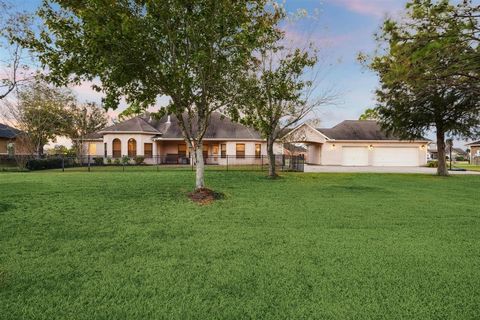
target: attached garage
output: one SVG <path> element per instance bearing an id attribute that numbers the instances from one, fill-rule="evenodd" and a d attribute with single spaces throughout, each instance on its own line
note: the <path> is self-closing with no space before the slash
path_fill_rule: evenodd
<path id="1" fill-rule="evenodd" d="M 342 165 L 345 166 L 368 166 L 369 162 L 369 151 L 367 147 L 350 147 L 346 146 L 342 148 Z"/>
<path id="2" fill-rule="evenodd" d="M 373 149 L 373 153 L 372 166 L 409 166 L 414 167 L 419 166 L 419 147 L 378 147 Z"/>

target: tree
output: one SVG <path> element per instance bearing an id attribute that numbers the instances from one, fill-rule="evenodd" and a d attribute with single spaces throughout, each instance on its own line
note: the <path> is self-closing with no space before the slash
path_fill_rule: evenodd
<path id="1" fill-rule="evenodd" d="M 105 110 L 99 107 L 94 103 L 89 103 L 81 105 L 73 104 L 68 111 L 68 126 L 66 129 L 66 136 L 72 140 L 73 146 L 72 148 L 76 151 L 76 155 L 81 159 L 83 158 L 83 150 L 84 140 L 86 136 L 102 129 L 107 125 L 107 116 Z"/>
<path id="2" fill-rule="evenodd" d="M 22 145 L 27 146 L 33 146 L 26 151 L 33 152 L 39 157 L 43 155 L 44 151 L 44 145 L 58 136 L 64 135 L 68 127 L 69 122 L 68 119 L 69 115 L 67 110 L 74 102 L 74 98 L 71 92 L 53 87 L 38 79 L 19 89 L 16 101 L 11 103 L 7 103 L 6 118 L 10 119 L 15 123 L 17 128 L 23 131 L 22 136 Z"/>
<path id="3" fill-rule="evenodd" d="M 392 132 L 405 139 L 416 139 L 432 129 L 436 131 L 438 151 L 438 175 L 448 176 L 445 153 L 445 136 L 464 138 L 476 137 L 480 131 L 480 84 L 478 80 L 480 69 L 478 26 L 478 19 L 470 18 L 479 15 L 479 7 L 473 7 L 470 0 L 454 6 L 445 1 L 434 3 L 430 0 L 413 0 L 406 5 L 406 18 L 401 21 L 386 19 L 377 38 L 381 50 L 368 63 L 369 67 L 378 74 L 382 86 L 377 90 L 378 110 L 381 124 L 387 131 Z M 464 12 L 469 12 L 467 19 Z"/>
<path id="4" fill-rule="evenodd" d="M 17 40 L 35 51 L 43 64 L 49 67 L 49 79 L 59 86 L 99 78 L 102 86 L 94 86 L 97 90 L 105 93 L 104 103 L 107 108 L 117 108 L 120 98 L 124 97 L 128 104 L 144 110 L 153 105 L 159 96 L 170 96 L 170 103 L 158 112 L 173 114 L 179 121 L 183 136 L 195 159 L 196 167 L 196 189 L 204 188 L 204 167 L 202 143 L 212 112 L 229 106 L 234 98 L 237 77 L 251 60 L 251 53 L 258 46 L 265 33 L 273 32 L 273 27 L 279 18 L 273 10 L 268 10 L 269 0 L 199 0 L 193 1 L 175 0 L 153 1 L 79 1 L 53 0 L 44 2 L 39 11 L 44 27 L 39 36 L 32 31 L 29 37 Z"/>
<path id="5" fill-rule="evenodd" d="M 379 120 L 379 114 L 377 109 L 373 108 L 367 108 L 361 116 L 360 114 L 359 120 Z"/>
<path id="6" fill-rule="evenodd" d="M 14 12 L 11 6 L 7 5 L 6 2 L 0 0 L 0 55 L 2 58 L 0 61 L 1 70 L 0 68 L 0 100 L 5 98 L 19 86 L 25 84 L 33 79 L 33 75 L 29 67 L 27 66 L 24 51 L 20 44 L 13 41 L 13 37 L 21 37 L 30 25 L 32 19 L 30 15 L 23 13 Z M 4 17 L 10 17 L 8 20 Z"/>
<path id="7" fill-rule="evenodd" d="M 259 51 L 256 63 L 241 83 L 243 90 L 242 100 L 241 114 L 237 113 L 237 109 L 233 109 L 233 118 L 241 118 L 242 123 L 255 127 L 267 141 L 267 152 L 269 160 L 269 177 L 276 178 L 274 145 L 285 133 L 287 129 L 297 124 L 318 106 L 328 100 L 327 96 L 314 95 L 316 87 L 315 79 L 311 80 L 307 79 L 305 75 L 307 70 L 313 70 L 317 62 L 317 52 L 313 50 L 296 48 L 290 49 L 278 44 L 279 40 L 275 39 Z"/>

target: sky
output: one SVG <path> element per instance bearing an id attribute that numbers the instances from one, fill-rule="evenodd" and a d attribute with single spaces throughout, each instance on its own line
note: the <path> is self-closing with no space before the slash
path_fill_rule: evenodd
<path id="1" fill-rule="evenodd" d="M 319 119 L 321 127 L 330 127 L 344 120 L 351 119 L 358 119 L 365 109 L 375 107 L 375 90 L 378 85 L 378 80 L 376 75 L 361 65 L 356 58 L 359 52 L 372 53 L 376 46 L 374 39 L 374 34 L 387 16 L 399 16 L 407 0 L 285 0 L 284 4 L 288 12 L 294 12 L 305 9 L 309 16 L 285 27 L 287 36 L 295 43 L 313 42 L 320 50 L 319 54 L 322 80 L 319 86 L 319 90 L 332 90 L 336 97 L 334 103 L 323 106 L 311 117 Z M 100 102 L 101 94 L 95 92 L 90 88 L 90 84 L 86 83 L 81 86 L 73 88 L 81 101 L 93 101 Z M 15 0 L 15 5 L 24 10 L 34 10 L 41 0 Z M 109 112 L 111 116 L 115 117 L 115 112 Z"/>

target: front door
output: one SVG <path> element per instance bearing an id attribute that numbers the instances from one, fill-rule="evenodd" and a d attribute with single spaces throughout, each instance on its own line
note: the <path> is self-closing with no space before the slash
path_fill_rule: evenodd
<path id="1" fill-rule="evenodd" d="M 218 143 L 217 145 L 216 143 L 214 146 L 213 144 L 212 150 L 213 162 L 216 164 L 218 164 L 219 146 Z"/>

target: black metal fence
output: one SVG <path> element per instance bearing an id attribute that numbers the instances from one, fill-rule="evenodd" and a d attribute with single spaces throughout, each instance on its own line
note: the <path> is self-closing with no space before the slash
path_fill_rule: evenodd
<path id="1" fill-rule="evenodd" d="M 142 156 L 103 157 L 101 156 L 91 156 L 71 157 L 60 155 L 50 156 L 46 156 L 39 159 L 31 156 L 0 157 L 0 167 L 13 166 L 18 162 L 18 166 L 23 166 L 30 170 L 59 169 L 64 171 L 68 170 L 101 171 L 155 170 L 163 170 L 167 169 L 184 170 L 195 170 L 195 158 L 182 155 L 172 154 L 167 155 L 146 157 Z M 270 161 L 267 156 L 245 155 L 246 156 L 217 155 L 204 157 L 205 170 L 233 171 L 235 170 L 256 171 L 268 171 Z M 294 171 L 303 172 L 305 162 L 303 156 L 275 155 L 275 166 L 278 171 Z"/>

